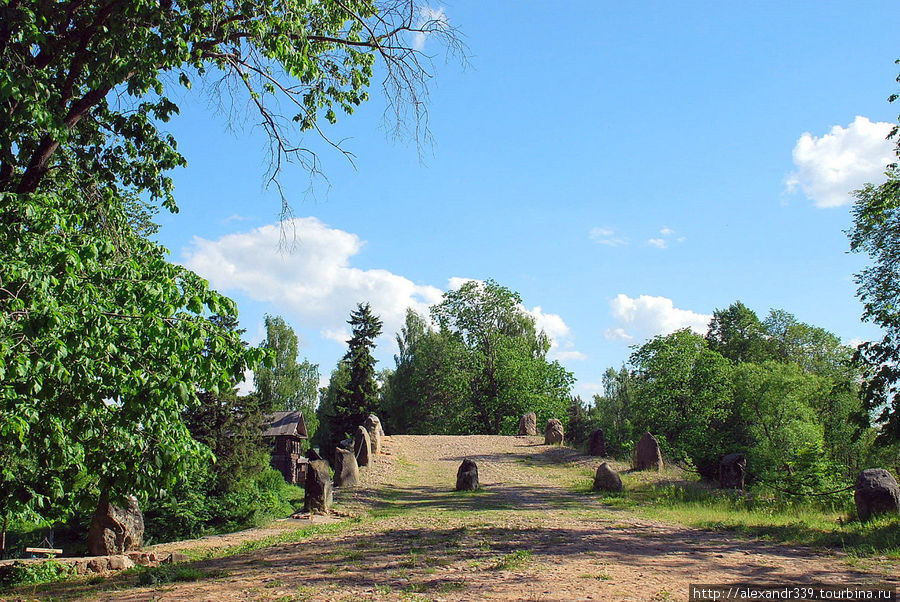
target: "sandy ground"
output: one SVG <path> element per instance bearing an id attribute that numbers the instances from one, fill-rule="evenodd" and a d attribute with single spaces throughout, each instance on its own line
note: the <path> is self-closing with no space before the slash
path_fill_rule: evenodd
<path id="1" fill-rule="evenodd" d="M 350 600 L 373 599 L 436 600 L 687 600 L 689 583 L 728 583 L 743 582 L 805 586 L 812 584 L 900 584 L 897 564 L 876 561 L 854 562 L 839 555 L 732 537 L 717 533 L 637 518 L 632 513 L 603 506 L 602 498 L 573 492 L 571 464 L 595 465 L 599 462 L 566 448 L 543 446 L 539 437 L 441 436 L 395 436 L 386 438 L 386 455 L 379 456 L 373 466 L 362 469 L 362 486 L 335 493 L 339 513 L 364 517 L 360 520 L 315 517 L 314 521 L 346 520 L 346 529 L 314 535 L 299 543 L 277 545 L 238 556 L 191 563 L 209 577 L 200 580 L 146 588 L 129 587 L 86 597 L 107 600 Z M 229 545 L 310 524 L 308 519 L 292 519 L 261 530 L 161 546 L 168 550 Z M 454 493 L 456 469 L 465 456 L 477 461 L 483 492 Z M 87 592 L 78 589 L 56 593 L 80 597 Z"/>

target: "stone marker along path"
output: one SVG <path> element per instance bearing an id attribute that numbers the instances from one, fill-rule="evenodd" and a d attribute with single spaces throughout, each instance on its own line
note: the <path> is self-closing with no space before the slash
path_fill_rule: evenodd
<path id="1" fill-rule="evenodd" d="M 361 487 L 341 492 L 336 501 L 340 511 L 370 516 L 336 532 L 316 534 L 299 543 L 277 545 L 238 556 L 190 564 L 210 577 L 198 581 L 102 592 L 91 597 L 112 600 L 485 600 L 686 600 L 689 583 L 754 582 L 803 585 L 813 583 L 858 584 L 890 582 L 899 585 L 897 564 L 863 562 L 853 566 L 841 557 L 783 545 L 743 540 L 733 536 L 637 518 L 631 512 L 604 507 L 601 498 L 574 491 L 572 462 L 592 470 L 600 462 L 563 447 L 543 445 L 543 437 L 439 436 L 386 436 L 383 455 L 361 473 Z M 453 492 L 457 468 L 466 456 L 478 463 L 481 492 Z M 185 549 L 191 541 L 165 547 Z M 87 590 L 70 589 L 68 593 L 85 594 Z"/>

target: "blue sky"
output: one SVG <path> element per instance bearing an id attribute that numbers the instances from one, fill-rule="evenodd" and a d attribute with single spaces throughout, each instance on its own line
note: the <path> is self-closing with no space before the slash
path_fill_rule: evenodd
<path id="1" fill-rule="evenodd" d="M 262 339 L 264 313 L 283 315 L 301 336 L 301 354 L 318 363 L 325 378 L 344 352 L 345 321 L 356 302 L 369 301 L 387 324 L 377 352 L 381 367 L 393 367 L 393 338 L 408 305 L 423 309 L 461 279 L 493 279 L 521 293 L 524 304 L 557 343 L 552 352 L 578 379 L 575 391 L 585 397 L 597 391 L 604 369 L 626 362 L 632 344 L 686 325 L 702 330 L 712 312 L 739 299 L 763 316 L 772 308 L 787 309 L 803 321 L 832 330 L 848 342 L 876 337 L 877 329 L 861 322 L 852 276 L 865 260 L 848 254 L 849 191 L 880 177 L 892 147 L 882 139 L 899 111 L 884 100 L 895 88 L 897 3 L 778 2 L 722 3 L 494 2 L 433 3 L 464 35 L 470 53 L 467 67 L 443 59 L 441 47 L 426 39 L 425 50 L 438 56 L 428 111 L 434 143 L 421 158 L 414 143 L 393 140 L 385 130 L 380 96 L 327 131 L 355 155 L 355 167 L 320 141 L 308 139 L 329 178 L 308 195 L 309 177 L 297 167 L 281 179 L 294 208 L 297 243 L 292 253 L 278 249 L 280 197 L 265 185 L 265 139 L 252 122 L 211 112 L 208 98 L 194 92 L 181 98 L 182 115 L 169 125 L 190 165 L 174 174 L 181 213 L 162 216 L 161 242 L 172 251 L 172 259 L 191 267 L 237 301 L 250 342 Z"/>

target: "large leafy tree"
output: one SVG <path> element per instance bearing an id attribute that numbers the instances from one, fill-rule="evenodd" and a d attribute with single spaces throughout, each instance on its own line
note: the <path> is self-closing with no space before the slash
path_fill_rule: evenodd
<path id="1" fill-rule="evenodd" d="M 5 513 L 16 514 L 31 511 L 47 518 L 74 509 L 79 495 L 98 489 L 142 494 L 166 487 L 201 452 L 182 421 L 183 410 L 196 403 L 196 392 L 230 390 L 248 365 L 258 362 L 260 352 L 243 349 L 239 336 L 204 317 L 204 312 L 235 316 L 234 303 L 213 291 L 199 276 L 166 261 L 164 249 L 137 234 L 121 202 L 83 206 L 83 198 L 61 184 L 54 194 L 4 195 L 0 218 L 0 441 L 5 457 L 16 457 L 18 462 L 0 465 L 0 499 Z"/>
<path id="2" fill-rule="evenodd" d="M 858 355 L 865 367 L 864 403 L 869 411 L 876 415 L 881 430 L 877 440 L 883 444 L 900 442 L 900 334 L 900 235 L 900 168 L 896 162 L 886 167 L 886 182 L 877 186 L 869 184 L 853 193 L 856 199 L 852 212 L 854 219 L 853 227 L 848 233 L 851 251 L 868 254 L 873 264 L 856 275 L 857 294 L 864 306 L 863 319 L 881 327 L 884 333 L 881 340 L 864 343 L 858 349 Z M 896 141 L 895 154 L 900 160 L 900 125 L 894 125 L 888 137 Z M 900 95 L 892 94 L 887 100 L 894 103 Z"/>
<path id="3" fill-rule="evenodd" d="M 192 80 L 210 73 L 214 92 L 245 96 L 271 140 L 273 178 L 286 161 L 297 161 L 311 171 L 319 170 L 315 155 L 302 143 L 302 132 L 320 130 L 320 119 L 335 122 L 338 112 L 350 113 L 366 99 L 377 57 L 384 62 L 383 86 L 392 111 L 401 124 L 410 113 L 417 133 L 424 120 L 426 85 L 430 75 L 428 57 L 411 46 L 413 34 L 430 35 L 458 47 L 457 39 L 445 19 L 427 19 L 412 0 L 361 0 L 306 2 L 301 0 L 240 2 L 229 0 L 144 1 L 74 0 L 55 2 L 12 0 L 0 6 L 0 186 L 0 192 L 32 193 L 47 188 L 47 174 L 56 173 L 80 182 L 84 188 L 140 189 L 173 210 L 175 206 L 172 181 L 166 170 L 185 163 L 173 138 L 158 127 L 179 110 L 169 95 L 173 85 L 191 86 Z M 291 107 L 286 115 L 278 107 Z"/>
<path id="4" fill-rule="evenodd" d="M 11 0 L 0 4 L 0 446 L 5 461 L 0 469 L 0 510 L 5 514 L 32 511 L 45 516 L 72 509 L 75 496 L 98 488 L 142 494 L 168 485 L 201 450 L 182 422 L 185 410 L 196 403 L 196 391 L 227 391 L 261 352 L 242 348 L 238 335 L 224 331 L 204 316 L 237 314 L 233 302 L 214 292 L 195 274 L 166 262 L 166 250 L 144 238 L 152 230 L 144 203 L 176 210 L 170 169 L 186 164 L 173 137 L 160 129 L 179 109 L 170 96 L 173 88 L 200 79 L 211 84 L 213 93 L 243 94 L 271 141 L 272 177 L 290 160 L 316 173 L 319 162 L 303 143 L 303 136 L 366 100 L 377 57 L 383 59 L 386 96 L 397 118 L 411 113 L 416 126 L 423 124 L 425 88 L 429 75 L 427 58 L 410 46 L 410 31 L 455 40 L 445 21 L 424 19 L 412 2 L 388 0 L 241 2 L 77 0 Z M 286 115 L 277 107 L 293 107 Z"/>
<path id="5" fill-rule="evenodd" d="M 272 351 L 274 356 L 272 366 L 259 366 L 254 374 L 258 394 L 262 402 L 274 410 L 297 410 L 302 412 L 310 438 L 314 435 L 318 424 L 318 420 L 315 413 L 319 379 L 318 365 L 311 363 L 307 360 L 298 361 L 298 337 L 290 326 L 279 316 L 270 316 L 265 317 L 266 337 L 259 347 Z"/>
<path id="6" fill-rule="evenodd" d="M 533 410 L 541 422 L 553 417 L 566 421 L 569 395 L 573 377 L 556 362 L 545 360 L 551 343 L 543 331 L 537 332 L 533 319 L 525 312 L 518 294 L 492 280 L 467 282 L 458 289 L 446 292 L 442 302 L 432 307 L 431 312 L 443 332 L 457 339 L 466 349 L 467 398 L 465 402 L 473 415 L 473 428 L 478 432 L 489 434 L 513 433 L 520 415 Z"/>
<path id="7" fill-rule="evenodd" d="M 637 378 L 637 394 L 633 405 L 634 423 L 639 432 L 645 430 L 664 437 L 670 454 L 693 462 L 702 473 L 709 475 L 714 474 L 720 455 L 732 450 L 727 445 L 740 445 L 740 433 L 735 431 L 733 418 L 735 411 L 731 386 L 731 364 L 725 357 L 709 348 L 705 338 L 686 328 L 668 335 L 655 337 L 634 351 L 630 359 Z"/>

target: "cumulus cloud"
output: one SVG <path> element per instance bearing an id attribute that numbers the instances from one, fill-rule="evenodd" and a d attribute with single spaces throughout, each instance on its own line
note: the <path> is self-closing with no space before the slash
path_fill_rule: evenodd
<path id="1" fill-rule="evenodd" d="M 419 20 L 417 27 L 422 30 L 414 34 L 413 43 L 413 48 L 418 51 L 424 50 L 425 44 L 428 36 L 430 32 L 445 30 L 449 27 L 449 21 L 444 11 L 443 7 L 435 8 L 428 6 L 422 6 L 419 11 Z"/>
<path id="2" fill-rule="evenodd" d="M 652 238 L 648 240 L 648 244 L 657 248 L 662 249 L 666 249 L 668 246 L 666 240 L 662 238 Z"/>
<path id="3" fill-rule="evenodd" d="M 862 188 L 865 183 L 881 183 L 886 165 L 894 161 L 893 144 L 885 139 L 893 126 L 889 122 L 872 122 L 865 117 L 858 116 L 847 128 L 837 125 L 833 126 L 828 134 L 818 137 L 806 132 L 798 140 L 793 150 L 793 160 L 796 170 L 789 175 L 786 181 L 787 191 L 794 192 L 799 188 L 817 207 L 824 208 L 841 206 L 852 203 L 851 191 Z"/>
<path id="4" fill-rule="evenodd" d="M 599 244 L 614 247 L 629 245 L 629 238 L 618 235 L 614 229 L 603 227 L 594 227 L 589 232 L 589 238 Z"/>
<path id="5" fill-rule="evenodd" d="M 664 227 L 660 229 L 659 233 L 664 236 L 667 236 L 675 234 L 675 231 L 665 226 Z"/>
<path id="6" fill-rule="evenodd" d="M 268 225 L 245 232 L 226 235 L 216 240 L 195 237 L 190 247 L 184 251 L 184 265 L 208 279 L 214 288 L 225 291 L 239 290 L 254 300 L 271 303 L 275 311 L 287 314 L 300 325 L 318 327 L 325 338 L 340 340 L 346 333 L 345 321 L 357 302 L 368 302 L 383 321 L 385 336 L 392 337 L 404 320 L 406 309 L 411 307 L 427 315 L 427 307 L 441 300 L 442 290 L 432 286 L 418 285 L 406 278 L 382 269 L 364 270 L 350 266 L 350 259 L 360 251 L 364 243 L 354 234 L 329 227 L 313 217 L 291 219 L 284 227 L 297 231 L 297 243 L 291 253 L 279 250 L 281 225 Z"/>
<path id="7" fill-rule="evenodd" d="M 557 360 L 561 362 L 584 360 L 587 356 L 574 348 L 574 342 L 571 337 L 571 330 L 562 317 L 557 314 L 545 313 L 539 305 L 532 309 L 521 308 L 534 319 L 536 329 L 545 333 L 550 338 L 551 346 L 547 356 L 552 360 Z"/>
<path id="8" fill-rule="evenodd" d="M 664 335 L 686 327 L 704 335 L 712 316 L 682 309 L 676 308 L 672 300 L 665 297 L 642 295 L 637 298 L 631 298 L 624 294 L 618 294 L 610 303 L 610 312 L 616 322 L 615 326 L 606 330 L 604 336 L 609 340 L 631 341 L 642 340 L 658 335 Z"/>

